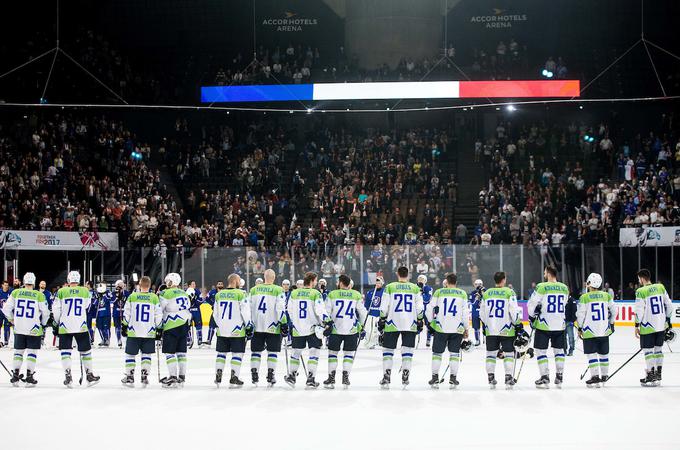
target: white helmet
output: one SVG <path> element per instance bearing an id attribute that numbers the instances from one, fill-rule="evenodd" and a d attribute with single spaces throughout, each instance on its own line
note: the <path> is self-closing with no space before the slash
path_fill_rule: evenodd
<path id="1" fill-rule="evenodd" d="M 246 283 L 244 279 L 243 278 L 239 278 L 239 287 L 242 288 L 244 287 Z"/>
<path id="2" fill-rule="evenodd" d="M 31 272 L 26 272 L 23 278 L 23 284 L 26 285 L 35 285 L 36 279 L 36 278 L 35 274 Z"/>
<path id="3" fill-rule="evenodd" d="M 179 274 L 175 273 L 168 273 L 165 278 L 164 280 L 165 284 L 169 287 L 173 286 L 174 287 L 179 287 L 181 284 L 181 277 Z"/>
<path id="4" fill-rule="evenodd" d="M 324 287 L 327 283 L 327 281 L 323 278 L 321 279 L 320 279 L 318 283 L 320 285 L 324 285 Z"/>
<path id="5" fill-rule="evenodd" d="M 70 271 L 67 276 L 67 282 L 70 283 L 80 283 L 81 278 L 79 272 L 77 271 Z"/>
<path id="6" fill-rule="evenodd" d="M 588 277 L 586 282 L 588 287 L 589 286 L 596 289 L 600 288 L 602 284 L 602 276 L 597 273 L 591 273 Z"/>
<path id="7" fill-rule="evenodd" d="M 304 285 L 304 281 L 301 279 L 300 279 L 296 281 L 296 285 L 298 288 L 302 288 Z"/>
<path id="8" fill-rule="evenodd" d="M 120 279 L 115 282 L 114 287 L 116 288 L 121 287 L 119 288 L 124 289 L 125 285 L 125 282 L 121 279 Z"/>
<path id="9" fill-rule="evenodd" d="M 290 285 L 290 281 L 288 279 L 284 279 L 282 282 L 282 286 L 285 285 L 291 286 Z"/>
<path id="10" fill-rule="evenodd" d="M 106 292 L 107 288 L 107 287 L 106 283 L 102 282 L 101 282 L 97 284 L 96 288 L 96 292 L 102 294 Z"/>
<path id="11" fill-rule="evenodd" d="M 479 287 L 483 286 L 483 281 L 480 279 L 478 279 L 474 281 L 474 285 L 475 287 Z"/>
<path id="12" fill-rule="evenodd" d="M 350 279 L 349 289 L 350 288 L 351 290 L 354 286 L 354 283 L 352 279 Z"/>
<path id="13" fill-rule="evenodd" d="M 417 281 L 422 283 L 425 284 L 427 283 L 427 277 L 423 274 L 422 274 L 418 276 Z"/>
<path id="14" fill-rule="evenodd" d="M 255 284 L 258 285 L 263 283 L 264 281 L 263 279 L 258 277 L 255 281 Z"/>

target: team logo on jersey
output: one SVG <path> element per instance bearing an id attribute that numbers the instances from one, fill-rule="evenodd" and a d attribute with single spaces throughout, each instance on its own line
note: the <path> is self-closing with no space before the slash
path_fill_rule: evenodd
<path id="1" fill-rule="evenodd" d="M 381 302 L 381 297 L 377 296 L 372 298 L 372 306 L 375 307 L 379 307 Z"/>

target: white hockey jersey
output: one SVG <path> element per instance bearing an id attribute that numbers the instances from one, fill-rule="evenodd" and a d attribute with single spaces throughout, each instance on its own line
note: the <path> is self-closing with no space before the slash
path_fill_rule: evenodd
<path id="1" fill-rule="evenodd" d="M 479 312 L 480 318 L 484 325 L 484 332 L 486 336 L 494 336 L 515 337 L 515 332 L 514 326 L 521 322 L 521 316 L 520 309 L 517 304 L 516 295 L 514 291 L 507 287 L 496 287 L 487 289 L 484 293 Z"/>
<path id="2" fill-rule="evenodd" d="M 213 317 L 217 326 L 217 335 L 221 337 L 245 337 L 245 327 L 251 323 L 251 312 L 246 293 L 242 290 L 238 289 L 231 289 L 227 288 L 219 291 L 215 296 L 215 303 L 213 307 Z"/>
<path id="3" fill-rule="evenodd" d="M 47 325 L 50 313 L 45 296 L 40 291 L 21 288 L 12 291 L 2 309 L 5 318 L 13 324 L 15 334 L 37 336 L 43 336 L 43 327 Z"/>
<path id="4" fill-rule="evenodd" d="M 541 311 L 536 317 L 533 324 L 535 329 L 547 331 L 560 331 L 564 330 L 566 326 L 565 313 L 565 307 L 569 297 L 569 290 L 565 284 L 558 282 L 544 282 L 538 284 L 534 292 L 531 296 L 527 304 L 527 309 L 530 316 L 534 317 L 534 312 L 539 303 L 541 306 Z"/>
<path id="5" fill-rule="evenodd" d="M 292 331 L 292 336 L 308 336 L 312 334 L 316 325 L 321 325 L 329 319 L 328 315 L 325 308 L 322 295 L 318 290 L 310 288 L 301 288 L 293 291 L 289 297 L 287 311 L 291 322 L 290 327 Z"/>
<path id="6" fill-rule="evenodd" d="M 617 307 L 613 299 L 609 293 L 595 290 L 581 295 L 576 314 L 577 322 L 582 334 L 583 339 L 608 336 L 612 333 L 610 325 L 615 323 L 617 311 Z"/>
<path id="7" fill-rule="evenodd" d="M 425 315 L 435 331 L 442 333 L 457 333 L 461 334 L 465 331 L 469 329 L 469 311 L 467 293 L 460 289 L 453 287 L 441 288 L 435 291 L 425 312 Z"/>
<path id="8" fill-rule="evenodd" d="M 337 289 L 330 292 L 327 297 L 328 312 L 333 322 L 332 334 L 345 335 L 357 334 L 364 323 L 368 313 L 364 305 L 362 296 L 358 291 L 351 289 Z"/>
<path id="9" fill-rule="evenodd" d="M 89 290 L 82 286 L 76 286 L 72 287 L 63 287 L 58 290 L 53 302 L 53 308 L 52 308 L 54 319 L 58 324 L 59 334 L 82 333 L 88 331 L 87 324 L 87 310 L 90 306 L 91 302 L 91 294 Z"/>
<path id="10" fill-rule="evenodd" d="M 255 332 L 264 332 L 276 334 L 280 334 L 280 323 L 282 318 L 285 313 L 285 304 L 286 302 L 284 290 L 279 286 L 271 284 L 261 284 L 251 288 L 248 299 L 248 303 L 251 308 L 251 315 Z"/>
<path id="11" fill-rule="evenodd" d="M 161 326 L 163 318 L 163 314 L 159 299 L 156 294 L 149 292 L 142 292 L 136 291 L 129 295 L 123 309 L 123 321 L 128 327 L 128 337 L 145 338 L 155 338 L 157 329 Z"/>
<path id="12" fill-rule="evenodd" d="M 385 332 L 404 331 L 417 331 L 417 320 L 422 319 L 424 312 L 423 300 L 420 289 L 416 284 L 408 282 L 392 282 L 386 286 L 380 305 L 380 315 L 386 319 Z"/>
<path id="13" fill-rule="evenodd" d="M 666 327 L 666 319 L 672 316 L 673 310 L 672 302 L 664 286 L 658 283 L 640 287 L 636 291 L 636 299 L 634 307 L 636 322 L 640 327 L 640 334 L 643 335 L 664 331 Z"/>

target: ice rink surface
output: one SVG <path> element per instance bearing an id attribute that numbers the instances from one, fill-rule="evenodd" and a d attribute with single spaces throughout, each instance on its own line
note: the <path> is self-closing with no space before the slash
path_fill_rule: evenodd
<path id="1" fill-rule="evenodd" d="M 77 355 L 74 351 L 74 390 L 64 388 L 59 352 L 48 348 L 39 351 L 36 389 L 12 388 L 3 372 L 0 388 L 2 411 L 2 447 L 9 450 L 42 448 L 59 449 L 210 449 L 344 449 L 362 447 L 373 449 L 680 449 L 680 437 L 675 433 L 680 409 L 680 344 L 674 343 L 672 354 L 665 345 L 664 380 L 660 388 L 640 387 L 644 364 L 641 353 L 602 389 L 587 389 L 579 378 L 587 364 L 579 341 L 575 355 L 567 358 L 563 389 L 538 390 L 532 385 L 538 374 L 536 359 L 527 360 L 517 387 L 507 392 L 501 384 L 493 392 L 487 387 L 482 346 L 464 355 L 458 378 L 461 383 L 457 390 L 448 390 L 448 380 L 436 391 L 429 387 L 431 353 L 422 340 L 415 353 L 410 385 L 404 391 L 397 373 L 401 361 L 396 353 L 391 390 L 379 390 L 378 382 L 382 374 L 381 349 L 361 349 L 357 355 L 349 391 L 338 386 L 333 392 L 320 387 L 315 391 L 289 388 L 283 381 L 285 366 L 281 353 L 277 373 L 278 384 L 273 388 L 251 386 L 248 351 L 240 377 L 247 383 L 240 390 L 214 387 L 214 349 L 190 349 L 186 387 L 178 391 L 160 388 L 153 359 L 152 383 L 147 389 L 123 387 L 120 383 L 123 371 L 123 352 L 117 348 L 93 349 L 94 372 L 102 377 L 101 383 L 90 388 L 78 387 L 79 369 Z M 612 338 L 611 373 L 639 348 L 631 327 L 619 327 Z M 322 350 L 317 381 L 323 381 L 327 374 L 326 350 Z M 0 348 L 0 357 L 6 365 L 11 364 L 12 350 Z M 498 362 L 496 373 L 502 384 L 502 364 Z M 266 363 L 263 358 L 260 376 L 264 379 Z M 554 361 L 550 358 L 551 381 L 554 377 Z M 165 376 L 164 362 L 160 372 Z"/>

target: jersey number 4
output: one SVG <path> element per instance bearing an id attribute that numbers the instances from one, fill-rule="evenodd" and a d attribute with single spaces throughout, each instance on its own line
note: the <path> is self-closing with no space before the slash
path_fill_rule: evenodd
<path id="1" fill-rule="evenodd" d="M 394 294 L 394 298 L 397 302 L 395 307 L 394 312 L 412 312 L 413 308 L 413 303 L 412 298 L 414 297 L 410 294 Z"/>

